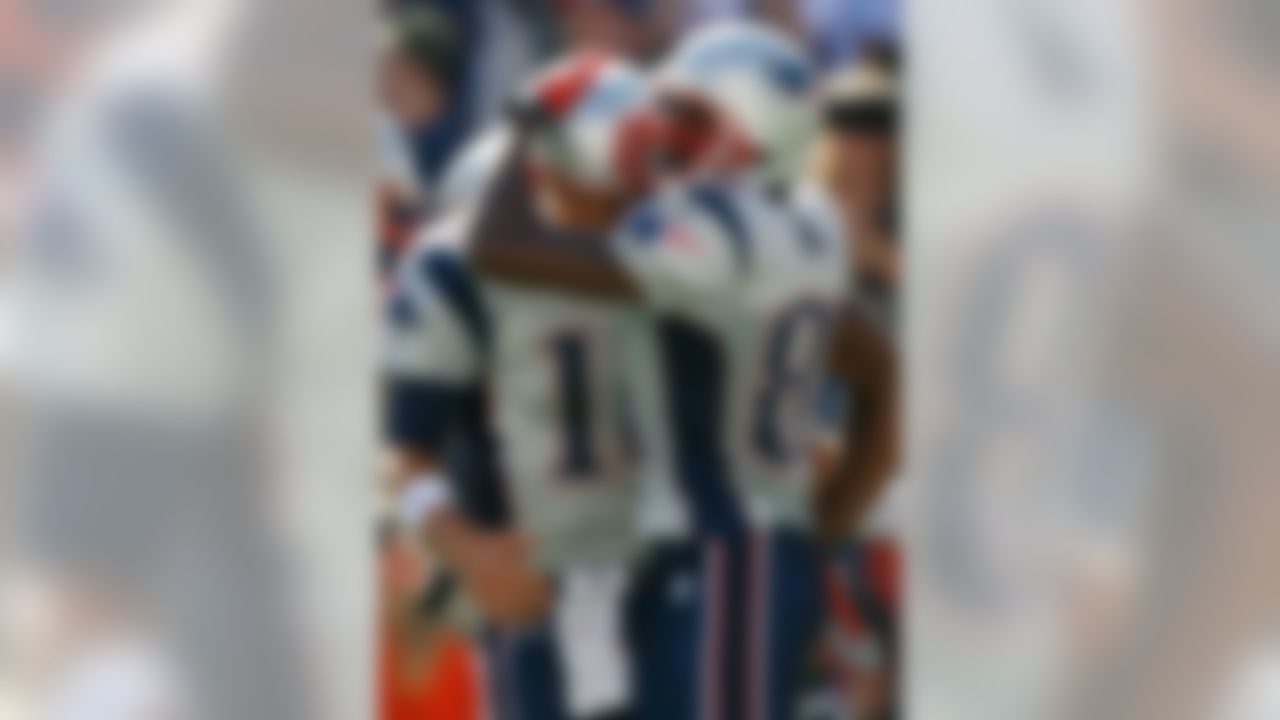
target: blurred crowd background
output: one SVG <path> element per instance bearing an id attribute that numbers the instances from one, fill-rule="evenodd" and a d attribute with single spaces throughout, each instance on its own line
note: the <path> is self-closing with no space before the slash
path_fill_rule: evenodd
<path id="1" fill-rule="evenodd" d="M 586 48 L 603 50 L 644 65 L 657 59 L 685 33 L 706 23 L 746 16 L 764 20 L 802 40 L 823 73 L 822 128 L 812 147 L 811 178 L 829 189 L 843 213 L 857 265 L 860 300 L 890 329 L 896 324 L 900 270 L 899 105 L 901 9 L 894 0 L 397 0 L 382 5 L 384 24 L 379 71 L 379 267 L 384 274 L 442 203 L 452 163 L 465 145 L 502 116 L 507 101 L 534 68 L 567 51 Z M 388 522 L 379 530 L 381 590 L 380 704 L 383 720 L 468 720 L 483 716 L 485 701 L 478 661 L 464 633 L 447 620 L 448 599 L 429 559 Z M 896 679 L 901 598 L 898 537 L 892 510 L 887 506 L 863 536 L 848 546 L 828 582 L 832 627 L 814 664 L 814 691 L 806 702 L 805 720 L 881 720 L 899 715 Z"/>
<path id="2" fill-rule="evenodd" d="M 391 255 L 431 213 L 442 170 L 464 140 L 498 112 L 504 90 L 560 43 L 607 43 L 649 57 L 687 25 L 721 13 L 765 12 L 807 39 L 833 75 L 864 69 L 880 37 L 901 39 L 910 63 L 902 212 L 910 243 L 899 243 L 893 204 L 848 201 L 886 240 L 860 253 L 868 288 L 900 322 L 908 365 L 906 698 L 909 718 L 939 719 L 1268 720 L 1280 716 L 1280 576 L 1275 569 L 1280 345 L 1276 3 L 1244 0 L 914 0 L 901 9 L 866 1 L 609 3 L 456 2 L 376 8 L 350 2 L 190 0 L 15 1 L 0 4 L 0 395 L 3 402 L 0 717 L 50 717 L 29 709 L 49 700 L 78 700 L 81 719 L 162 688 L 173 656 L 214 661 L 192 715 L 225 720 L 256 691 L 313 699 L 313 707 L 268 718 L 363 718 L 376 691 L 370 624 L 404 620 L 444 656 L 465 657 L 467 647 L 408 609 L 431 605 L 418 591 L 432 568 L 384 534 L 376 569 L 369 553 L 375 449 L 368 178 L 380 158 L 381 250 Z M 59 360 L 123 382 L 108 426 L 141 426 L 127 452 L 150 463 L 165 449 L 152 490 L 183 476 L 198 493 L 134 492 L 118 507 L 153 547 L 184 549 L 177 557 L 110 556 L 145 582 L 97 585 L 73 573 L 72 604 L 26 583 L 21 532 L 37 515 L 22 497 L 60 498 L 47 473 L 16 467 L 22 455 L 61 459 L 99 433 L 24 428 L 25 405 L 49 389 L 17 368 L 62 371 Z M 214 144 L 189 136 L 122 149 L 114 137 L 57 138 L 61 126 L 102 129 L 106 102 L 144 87 L 148 122 L 209 76 L 222 83 L 190 117 L 215 126 L 231 117 L 253 127 Z M 235 170 L 234 187 L 259 206 L 248 233 L 207 233 L 232 214 L 186 184 L 193 217 L 168 217 L 169 204 L 120 181 L 135 153 L 203 179 Z M 230 307 L 266 326 L 270 352 L 234 333 L 211 339 L 211 324 L 185 302 L 208 292 L 200 311 Z M 66 497 L 76 512 L 45 525 L 52 537 L 83 538 L 81 517 L 102 518 L 103 474 L 91 463 L 80 479 L 99 493 Z M 229 266 L 193 251 L 201 235 L 271 257 Z M 40 198 L 77 209 L 82 222 L 22 229 Z M 54 276 L 33 303 L 18 290 L 33 277 L 26 251 L 48 249 Z M 828 132 L 828 142 L 864 159 L 898 147 L 858 134 Z M 402 63 L 371 63 L 420 22 L 428 39 Z M 234 469 L 245 447 L 223 444 L 227 428 L 242 428 L 261 452 L 250 473 Z M 235 355 L 247 373 L 215 387 L 202 361 Z M 249 568 L 290 595 L 272 606 L 250 582 L 222 582 Z M 196 408 L 164 404 L 187 391 L 233 401 Z M 35 348 L 28 330 L 44 341 L 66 330 L 75 352 Z M 119 71 L 119 48 L 146 52 L 145 62 Z M 157 27 L 153 9 L 200 11 Z M 291 563 L 271 555 L 284 535 L 294 538 Z M 258 628 L 303 625 L 288 641 Z M 377 575 L 385 588 L 383 613 L 372 612 Z M 375 72 L 388 102 L 370 102 Z M 429 10 L 423 21 L 400 20 L 400 11 Z"/>
<path id="3" fill-rule="evenodd" d="M 380 86 L 383 115 L 380 131 L 384 247 L 392 253 L 431 211 L 450 160 L 469 139 L 498 115 L 513 91 L 535 67 L 561 52 L 586 47 L 602 49 L 643 64 L 654 59 L 691 28 L 720 19 L 745 16 L 762 18 L 803 40 L 830 79 L 827 175 L 856 198 L 858 227 L 878 226 L 875 233 L 865 233 L 868 271 L 885 283 L 893 265 L 888 252 L 872 248 L 892 244 L 879 227 L 896 227 L 896 205 L 885 195 L 896 189 L 896 162 L 888 143 L 872 136 L 886 134 L 848 107 L 890 99 L 899 65 L 900 16 L 897 0 L 692 0 L 480 0 L 388 0 L 381 9 L 385 20 Z M 860 122 L 869 132 L 858 133 Z"/>

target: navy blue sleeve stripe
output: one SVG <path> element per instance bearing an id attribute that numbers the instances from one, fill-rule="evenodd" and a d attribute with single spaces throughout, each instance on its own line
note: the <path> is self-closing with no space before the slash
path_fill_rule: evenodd
<path id="1" fill-rule="evenodd" d="M 441 254 L 428 254 L 423 259 L 421 269 L 429 284 L 439 288 L 445 299 L 462 322 L 473 341 L 483 354 L 490 350 L 492 329 L 490 318 L 479 291 L 471 274 L 458 258 Z"/>
<path id="2" fill-rule="evenodd" d="M 810 220 L 802 214 L 797 213 L 793 215 L 797 231 L 806 251 L 812 254 L 821 254 L 826 248 L 826 243 L 822 235 Z"/>
<path id="3" fill-rule="evenodd" d="M 726 421 L 725 358 L 715 339 L 699 328 L 678 320 L 664 320 L 659 327 L 663 367 L 668 382 L 667 398 L 674 445 L 673 449 L 678 480 L 690 508 L 699 536 L 739 536 L 746 532 L 747 520 L 734 491 L 731 468 L 721 441 L 721 431 Z"/>
<path id="4" fill-rule="evenodd" d="M 394 445 L 411 447 L 435 453 L 441 451 L 444 447 L 447 435 L 457 414 L 460 391 L 455 387 L 438 383 L 407 380 L 394 380 L 389 383 L 384 404 L 384 433 L 388 442 Z"/>
<path id="5" fill-rule="evenodd" d="M 502 445 L 492 426 L 489 409 L 489 389 L 482 385 L 472 385 L 461 391 L 456 410 L 457 426 L 448 443 L 447 466 L 454 480 L 460 503 L 469 518 L 485 527 L 506 527 L 515 522 L 512 504 L 508 496 L 507 479 L 502 470 Z"/>
<path id="6" fill-rule="evenodd" d="M 496 528 L 509 526 L 513 519 L 504 476 L 500 466 L 501 447 L 489 423 L 487 392 L 483 387 L 472 384 L 458 386 L 414 380 L 399 380 L 389 383 L 384 404 L 384 436 L 394 446 L 417 449 L 434 455 L 444 466 L 456 492 L 461 510 L 468 518 L 484 527 Z"/>
<path id="7" fill-rule="evenodd" d="M 725 191 L 710 185 L 699 185 L 690 189 L 690 195 L 696 205 L 703 210 L 722 228 L 733 243 L 739 269 L 744 270 L 750 265 L 752 252 L 748 224 L 740 209 Z"/>
<path id="8" fill-rule="evenodd" d="M 414 302 L 405 287 L 394 287 L 384 307 L 384 311 L 387 320 L 392 327 L 404 330 L 412 329 L 422 324 L 425 319 L 422 308 Z"/>

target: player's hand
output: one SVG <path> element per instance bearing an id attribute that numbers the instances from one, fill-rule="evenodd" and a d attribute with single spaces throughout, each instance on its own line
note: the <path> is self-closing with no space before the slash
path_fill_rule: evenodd
<path id="1" fill-rule="evenodd" d="M 469 594 L 489 619 L 502 625 L 515 628 L 528 626 L 543 619 L 550 608 L 552 589 L 549 579 L 534 567 L 526 538 L 514 532 L 460 530 L 450 534 L 446 550 L 449 562 Z"/>
<path id="2" fill-rule="evenodd" d="M 462 579 L 479 605 L 493 621 L 512 628 L 525 627 L 541 620 L 549 611 L 552 593 L 549 579 L 533 567 L 524 538 L 508 533 L 496 536 L 480 538 L 470 550 L 471 558 Z"/>
<path id="3" fill-rule="evenodd" d="M 832 482 L 840 465 L 842 455 L 839 443 L 828 438 L 823 438 L 822 440 L 814 444 L 811 455 L 814 493 L 814 498 L 820 498 Z"/>

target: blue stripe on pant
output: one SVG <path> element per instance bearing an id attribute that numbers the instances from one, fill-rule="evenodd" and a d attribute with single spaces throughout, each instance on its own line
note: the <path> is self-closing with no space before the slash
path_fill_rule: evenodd
<path id="1" fill-rule="evenodd" d="M 797 534 L 772 533 L 704 540 L 656 549 L 639 575 L 628 607 L 629 639 L 632 651 L 633 693 L 636 720 L 790 720 L 807 659 L 817 638 L 822 618 L 820 555 L 811 541 Z"/>
<path id="2" fill-rule="evenodd" d="M 488 694 L 492 720 L 570 720 L 563 689 L 562 670 L 552 623 L 548 621 L 538 626 L 513 631 L 490 626 L 482 633 Z"/>

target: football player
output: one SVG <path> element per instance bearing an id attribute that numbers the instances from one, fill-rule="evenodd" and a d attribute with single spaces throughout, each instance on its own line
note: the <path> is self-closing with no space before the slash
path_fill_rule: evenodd
<path id="1" fill-rule="evenodd" d="M 722 25 L 690 37 L 658 71 L 659 111 L 648 125 L 671 177 L 611 232 L 588 235 L 558 232 L 537 222 L 530 207 L 516 212 L 524 193 L 521 173 L 508 167 L 492 196 L 493 208 L 476 227 L 475 261 L 491 277 L 643 307 L 644 319 L 628 336 L 629 386 L 644 456 L 638 475 L 637 526 L 647 550 L 634 584 L 629 614 L 634 702 L 637 718 L 783 719 L 791 716 L 801 669 L 821 618 L 819 535 L 842 537 L 879 490 L 892 455 L 893 432 L 887 411 L 862 417 L 858 428 L 849 428 L 842 460 L 828 478 L 813 482 L 812 444 L 819 388 L 829 369 L 854 388 L 891 393 L 888 342 L 843 301 L 847 267 L 842 230 L 820 196 L 791 185 L 814 128 L 813 72 L 802 52 L 781 35 L 757 25 Z"/>
<path id="2" fill-rule="evenodd" d="M 589 302 L 476 277 L 466 237 L 476 211 L 474 203 L 446 217 L 423 237 L 401 265 L 389 305 L 387 356 L 389 437 L 395 449 L 404 520 L 421 531 L 485 614 L 495 710 L 499 717 L 567 718 L 611 712 L 625 700 L 625 672 L 579 679 L 611 645 L 609 598 L 620 598 L 618 575 L 631 550 L 634 500 L 622 394 L 624 306 Z M 592 232 L 613 224 L 642 189 L 640 176 L 621 172 L 615 158 L 631 143 L 632 117 L 651 106 L 647 80 L 622 62 L 593 54 L 570 57 L 537 77 L 528 94 L 546 116 L 521 115 L 521 122 L 538 124 L 538 141 L 519 147 L 520 168 L 533 176 L 532 192 L 538 218 L 567 232 Z M 475 155 L 500 161 L 506 156 L 484 150 Z M 482 139 L 482 150 L 503 140 Z M 472 176 L 461 185 L 484 186 Z"/>

